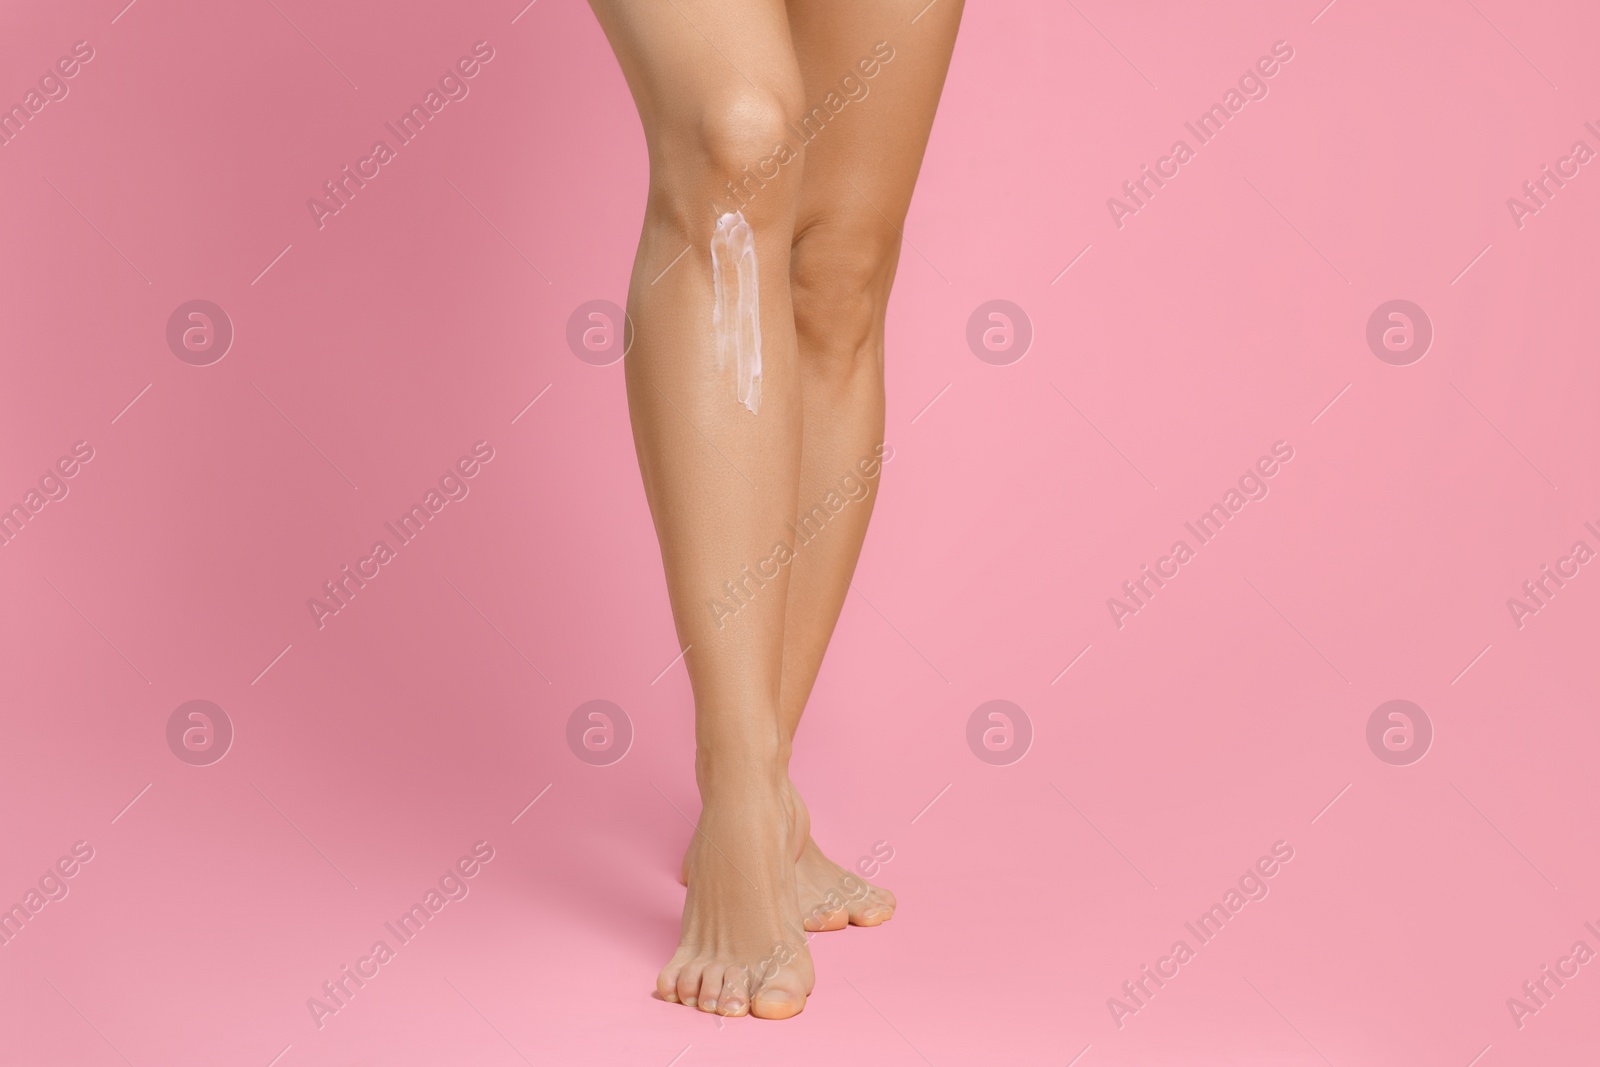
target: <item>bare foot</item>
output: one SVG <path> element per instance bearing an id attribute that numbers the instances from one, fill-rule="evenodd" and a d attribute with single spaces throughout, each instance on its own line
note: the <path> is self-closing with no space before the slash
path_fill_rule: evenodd
<path id="1" fill-rule="evenodd" d="M 796 816 L 795 829 L 805 842 L 796 863 L 796 897 L 804 929 L 811 932 L 834 931 L 850 925 L 875 926 L 887 921 L 895 911 L 896 897 L 889 890 L 874 885 L 830 860 L 810 836 L 808 809 L 790 782 L 786 787 L 791 796 Z M 697 834 L 685 852 L 679 879 L 686 885 L 692 858 L 702 842 Z"/>
<path id="2" fill-rule="evenodd" d="M 800 1012 L 814 984 L 814 973 L 797 904 L 795 863 L 806 835 L 796 824 L 799 815 L 781 771 L 768 776 L 743 771 L 737 779 L 703 789 L 703 807 L 686 864 L 687 889 L 679 947 L 657 978 L 657 993 L 665 1000 L 728 1016 L 749 1014 L 768 1019 L 786 1019 Z"/>
<path id="3" fill-rule="evenodd" d="M 839 866 L 827 857 L 809 836 L 797 864 L 796 882 L 803 923 L 807 931 L 829 931 L 843 929 L 846 925 L 879 926 L 893 915 L 896 903 L 895 895 L 886 889 L 872 885 L 855 873 Z"/>

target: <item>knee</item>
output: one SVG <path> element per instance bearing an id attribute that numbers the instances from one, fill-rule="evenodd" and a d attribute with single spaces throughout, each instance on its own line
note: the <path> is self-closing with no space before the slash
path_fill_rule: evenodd
<path id="1" fill-rule="evenodd" d="M 763 223 L 790 216 L 800 176 L 800 160 L 788 128 L 788 116 L 798 108 L 798 85 L 758 89 L 745 85 L 713 97 L 675 125 L 656 152 L 652 175 L 662 205 L 674 213 L 685 212 L 685 222 L 704 218 L 708 210 L 717 214 L 740 210 L 759 231 Z"/>
<path id="2" fill-rule="evenodd" d="M 798 109 L 798 89 L 780 88 L 761 90 L 746 86 L 711 102 L 701 110 L 697 120 L 696 140 L 705 164 L 716 175 L 739 174 L 747 167 L 754 171 L 760 161 L 776 154 L 779 145 L 787 142 L 791 136 L 787 128 L 790 114 Z"/>
<path id="3" fill-rule="evenodd" d="M 809 229 L 796 242 L 791 259 L 791 289 L 799 349 L 811 372 L 838 379 L 849 378 L 864 370 L 880 372 L 885 310 L 900 249 L 900 237 L 881 218 L 869 212 L 830 220 Z"/>

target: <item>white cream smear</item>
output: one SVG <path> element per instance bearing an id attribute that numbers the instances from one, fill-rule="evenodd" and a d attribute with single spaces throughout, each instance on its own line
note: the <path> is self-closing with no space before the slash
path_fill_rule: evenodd
<path id="1" fill-rule="evenodd" d="M 719 217 L 711 241 L 714 289 L 713 325 L 718 347 L 718 370 L 725 370 L 731 359 L 737 372 L 736 398 L 753 414 L 758 412 L 761 396 L 761 336 L 760 332 L 758 267 L 752 231 L 741 212 L 736 211 Z"/>

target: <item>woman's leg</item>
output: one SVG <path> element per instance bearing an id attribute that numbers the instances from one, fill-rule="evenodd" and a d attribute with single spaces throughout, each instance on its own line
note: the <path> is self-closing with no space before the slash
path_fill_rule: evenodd
<path id="1" fill-rule="evenodd" d="M 660 543 L 669 595 L 695 698 L 696 776 L 702 800 L 678 950 L 657 978 L 660 996 L 709 1011 L 783 1018 L 800 1011 L 814 979 L 796 905 L 795 862 L 806 837 L 787 786 L 789 738 L 778 713 L 788 567 L 764 579 L 751 576 L 788 536 L 796 507 L 801 435 L 799 383 L 788 270 L 799 162 L 741 211 L 753 235 L 755 270 L 727 243 L 717 250 L 727 297 L 759 293 L 760 399 L 741 387 L 734 365 L 721 364 L 714 325 L 713 241 L 726 182 L 771 154 L 799 100 L 799 81 L 782 0 L 591 0 L 636 99 L 651 162 L 649 197 L 628 300 L 636 338 L 625 365 L 629 407 L 642 478 Z"/>
<path id="2" fill-rule="evenodd" d="M 859 4 L 858 0 L 788 0 L 788 14 L 808 109 L 819 108 L 827 120 L 796 123 L 807 137 L 790 267 L 804 424 L 797 525 L 806 533 L 808 516 L 821 531 L 799 551 L 791 569 L 783 652 L 780 717 L 786 737 L 793 738 L 847 593 L 873 508 L 884 429 L 884 315 L 900 253 L 900 236 L 942 88 L 962 11 L 962 0 L 939 0 L 910 23 L 916 5 Z M 890 917 L 894 895 L 867 884 L 827 859 L 808 835 L 798 867 L 797 884 L 805 925 L 812 930 L 876 924 Z M 830 116 L 827 94 L 848 102 Z M 833 514 L 824 502 L 831 502 L 848 501 Z"/>

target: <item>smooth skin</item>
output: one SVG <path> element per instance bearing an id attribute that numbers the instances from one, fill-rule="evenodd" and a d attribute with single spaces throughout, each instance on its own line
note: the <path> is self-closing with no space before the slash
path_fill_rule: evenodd
<path id="1" fill-rule="evenodd" d="M 683 863 L 687 888 L 679 947 L 657 977 L 658 996 L 703 1011 L 781 1019 L 801 1012 L 815 982 L 806 932 L 879 924 L 893 913 L 895 897 L 831 862 L 811 839 L 808 811 L 787 775 L 793 739 L 848 591 L 875 500 L 884 429 L 883 326 L 907 212 L 960 22 L 962 0 L 894 0 L 590 0 L 634 96 L 645 134 L 650 168 L 649 196 L 627 302 L 636 337 L 625 364 L 629 409 L 644 487 L 658 536 L 674 619 L 694 694 L 700 817 Z M 754 233 L 760 274 L 762 403 L 754 416 L 736 401 L 732 369 L 717 366 L 710 239 L 719 213 L 739 209 Z M 789 527 L 835 492 L 847 474 L 867 486 L 772 576 L 758 565 L 797 540 Z M 831 115 L 823 102 L 848 74 L 868 92 Z M 894 54 L 869 80 L 857 67 L 884 41 Z M 829 117 L 809 144 L 796 131 L 814 107 Z M 776 169 L 758 166 L 787 143 L 796 156 Z"/>

